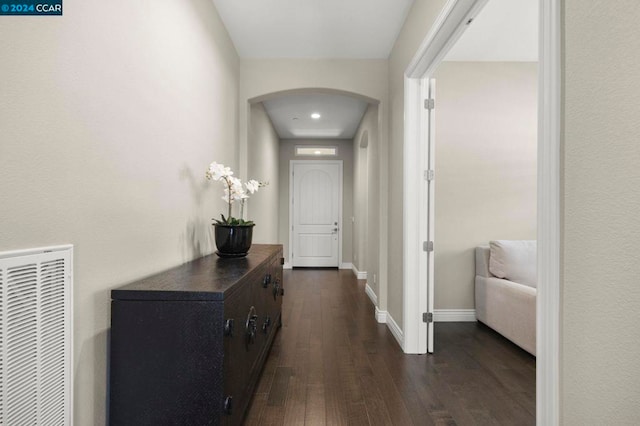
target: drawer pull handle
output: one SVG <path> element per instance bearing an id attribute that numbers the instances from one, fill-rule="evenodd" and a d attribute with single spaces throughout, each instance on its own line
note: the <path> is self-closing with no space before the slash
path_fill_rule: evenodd
<path id="1" fill-rule="evenodd" d="M 266 274 L 263 280 L 263 288 L 267 288 L 269 284 L 270 284 L 272 279 L 271 274 Z"/>
<path id="2" fill-rule="evenodd" d="M 249 349 L 249 345 L 255 342 L 256 333 L 257 329 L 257 323 L 258 315 L 256 314 L 256 310 L 254 306 L 251 306 L 247 318 L 245 325 L 246 348 L 247 352 Z"/>
<path id="3" fill-rule="evenodd" d="M 227 396 L 224 401 L 224 412 L 229 415 L 232 414 L 232 403 L 233 397 L 231 396 Z"/>
<path id="4" fill-rule="evenodd" d="M 284 289 L 285 288 L 281 287 L 281 283 L 279 278 L 276 278 L 274 282 L 273 291 L 273 296 L 274 300 L 276 300 L 278 295 L 279 296 L 284 296 Z"/>
<path id="5" fill-rule="evenodd" d="M 225 319 L 224 330 L 224 335 L 229 337 L 233 337 L 234 319 L 227 319 L 226 321 Z"/>
<path id="6" fill-rule="evenodd" d="M 265 334 L 268 332 L 268 328 L 271 324 L 271 320 L 270 316 L 267 315 L 265 318 L 262 328 L 262 329 Z"/>

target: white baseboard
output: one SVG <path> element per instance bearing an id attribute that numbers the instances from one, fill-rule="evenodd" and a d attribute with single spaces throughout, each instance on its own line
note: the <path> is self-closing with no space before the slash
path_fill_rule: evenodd
<path id="1" fill-rule="evenodd" d="M 367 295 L 373 304 L 376 308 L 377 310 L 378 300 L 377 296 L 375 293 L 368 283 L 365 286 L 365 291 Z"/>
<path id="2" fill-rule="evenodd" d="M 346 270 L 353 269 L 353 265 L 350 263 L 342 263 L 339 265 L 339 269 L 344 269 Z M 283 266 L 283 269 L 292 269 L 292 266 L 290 262 L 285 262 Z"/>
<path id="3" fill-rule="evenodd" d="M 367 278 L 367 272 L 365 271 L 359 271 L 356 267 L 355 265 L 350 265 L 352 266 L 352 270 L 356 276 L 357 279 L 362 280 L 366 280 Z"/>
<path id="4" fill-rule="evenodd" d="M 475 309 L 435 309 L 433 317 L 434 322 L 476 322 L 476 314 Z"/>
<path id="5" fill-rule="evenodd" d="M 377 322 L 380 323 L 386 323 L 387 321 L 387 315 L 388 315 L 387 311 L 380 311 L 376 305 L 375 310 L 375 317 Z"/>
<path id="6" fill-rule="evenodd" d="M 351 262 L 344 262 L 346 263 L 341 263 L 338 267 L 338 269 L 350 269 L 355 272 L 357 269 L 356 270 Z M 290 262 L 285 262 L 283 266 L 282 264 L 282 269 L 293 269 L 293 267 Z M 357 272 L 356 275 L 357 276 L 359 280 L 366 280 L 367 278 L 367 274 L 368 273 L 364 272 L 364 278 L 360 278 L 359 274 L 363 274 L 363 272 Z"/>
<path id="7" fill-rule="evenodd" d="M 388 312 L 384 312 L 386 318 L 386 322 L 387 326 L 397 341 L 399 343 L 400 347 L 404 349 L 404 341 L 403 332 L 395 321 Z"/>

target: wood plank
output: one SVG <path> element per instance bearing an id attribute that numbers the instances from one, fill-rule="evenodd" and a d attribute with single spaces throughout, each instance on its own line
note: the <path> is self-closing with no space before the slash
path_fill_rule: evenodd
<path id="1" fill-rule="evenodd" d="M 393 424 L 385 403 L 379 388 L 373 377 L 367 376 L 363 376 L 361 379 L 364 392 L 365 404 L 370 425 L 381 425 L 381 426 Z"/>
<path id="2" fill-rule="evenodd" d="M 267 405 L 270 406 L 277 406 L 281 407 L 285 404 L 290 379 L 293 373 L 293 369 L 289 367 L 277 367 L 275 373 L 270 391 L 269 390 Z"/>
<path id="3" fill-rule="evenodd" d="M 304 424 L 311 426 L 318 425 L 318 426 L 326 424 L 325 406 L 325 390 L 324 385 L 318 384 L 311 384 L 307 386 L 306 399 L 306 407 L 305 420 Z"/>
<path id="4" fill-rule="evenodd" d="M 253 397 L 251 404 L 248 410 L 247 416 L 244 422 L 245 426 L 260 426 L 262 423 L 262 417 L 265 406 L 266 406 L 268 394 L 266 393 L 256 393 Z"/>
<path id="5" fill-rule="evenodd" d="M 348 424 L 351 426 L 369 426 L 369 421 L 365 403 L 364 402 L 356 403 L 352 402 L 348 404 Z"/>

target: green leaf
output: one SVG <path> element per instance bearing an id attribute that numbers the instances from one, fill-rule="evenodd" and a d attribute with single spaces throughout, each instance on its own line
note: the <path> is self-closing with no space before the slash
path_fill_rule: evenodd
<path id="1" fill-rule="evenodd" d="M 220 225 L 237 226 L 253 226 L 256 224 L 252 221 L 247 221 L 243 219 L 240 218 L 240 219 L 232 217 L 227 218 L 222 215 L 221 216 L 222 220 L 219 220 L 215 218 L 211 218 L 215 223 L 216 224 Z"/>

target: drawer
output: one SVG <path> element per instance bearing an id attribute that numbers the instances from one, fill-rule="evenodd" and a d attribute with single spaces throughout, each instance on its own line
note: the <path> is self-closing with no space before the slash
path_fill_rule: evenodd
<path id="1" fill-rule="evenodd" d="M 246 283 L 224 302 L 224 319 L 225 325 L 223 369 L 224 373 L 223 424 L 236 425 L 241 424 L 244 413 L 252 395 L 253 379 L 260 359 L 266 348 L 267 339 L 263 328 L 267 314 L 265 302 L 266 289 L 262 287 L 269 268 L 265 267 L 253 275 L 254 279 Z"/>

